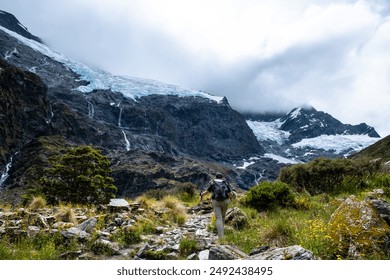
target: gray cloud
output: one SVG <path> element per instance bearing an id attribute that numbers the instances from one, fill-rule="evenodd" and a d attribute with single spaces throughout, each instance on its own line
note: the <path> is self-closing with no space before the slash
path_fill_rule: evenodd
<path id="1" fill-rule="evenodd" d="M 309 104 L 334 115 L 342 120 L 354 123 L 367 122 L 379 129 L 381 134 L 390 134 L 390 127 L 382 119 L 390 116 L 385 115 L 390 101 L 386 96 L 386 91 L 389 87 L 383 78 L 381 86 L 376 88 L 385 99 L 375 108 L 369 106 L 367 101 L 359 106 L 357 102 L 365 100 L 364 94 L 376 94 L 372 92 L 365 93 L 358 85 L 371 69 L 375 71 L 379 68 L 371 63 L 372 56 L 377 53 L 374 48 L 382 47 L 387 50 L 390 43 L 383 39 L 384 32 L 377 32 L 388 20 L 390 5 L 388 1 L 382 0 L 310 1 L 306 0 L 296 1 L 300 15 L 296 20 L 303 28 L 290 29 L 289 25 L 275 31 L 283 34 L 271 34 L 262 42 L 269 45 L 274 52 L 267 56 L 256 53 L 243 54 L 239 60 L 223 60 L 212 52 L 190 49 L 169 31 L 155 24 L 148 23 L 138 14 L 137 1 L 127 1 L 125 8 L 119 6 L 120 0 L 108 1 L 80 1 L 72 0 L 62 1 L 40 0 L 33 1 L 19 0 L 8 1 L 0 0 L 0 8 L 14 14 L 34 34 L 42 38 L 48 45 L 70 57 L 117 74 L 149 78 L 190 88 L 203 90 L 216 95 L 227 96 L 232 107 L 242 111 L 253 111 L 288 110 L 296 106 Z M 314 7 L 319 15 L 309 16 L 307 7 Z M 253 32 L 252 36 L 257 36 L 256 29 L 239 32 Z M 346 103 L 354 101 L 354 111 Z M 368 18 L 350 18 L 352 11 L 358 17 Z M 345 5 L 335 12 L 335 5 Z M 390 58 L 384 58 L 383 63 L 390 62 Z M 345 21 L 339 19 L 345 12 Z M 366 83 L 377 82 L 368 79 Z M 309 22 L 303 22 L 306 16 Z"/>

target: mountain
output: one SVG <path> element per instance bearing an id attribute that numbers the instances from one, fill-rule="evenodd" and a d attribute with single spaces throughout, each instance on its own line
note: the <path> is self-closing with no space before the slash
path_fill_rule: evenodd
<path id="1" fill-rule="evenodd" d="M 222 172 L 237 186 L 248 187 L 251 183 L 240 178 L 240 169 L 236 170 L 234 163 L 243 159 L 261 155 L 264 151 L 241 114 L 231 108 L 226 98 L 212 95 L 201 91 L 185 89 L 177 86 L 146 79 L 116 76 L 99 69 L 94 69 L 68 58 L 44 45 L 38 38 L 30 34 L 13 15 L 0 11 L 0 24 L 1 96 L 7 101 L 1 106 L 0 118 L 1 126 L 0 144 L 1 148 L 0 167 L 2 175 L 0 196 L 16 199 L 28 188 L 33 188 L 39 185 L 38 181 L 44 167 L 48 165 L 50 156 L 63 152 L 65 147 L 83 144 L 92 145 L 102 150 L 112 162 L 112 174 L 119 189 L 119 195 L 135 195 L 150 189 L 166 187 L 181 183 L 193 183 L 202 188 L 216 172 Z"/>
<path id="2" fill-rule="evenodd" d="M 351 158 L 355 159 L 366 158 L 374 160 L 378 160 L 385 164 L 387 166 L 389 165 L 390 157 L 390 136 L 387 136 L 368 147 L 351 156 Z"/>
<path id="3" fill-rule="evenodd" d="M 381 138 L 374 128 L 364 123 L 357 125 L 344 124 L 325 112 L 319 111 L 312 107 L 301 108 L 296 108 L 285 114 L 278 113 L 272 114 L 249 114 L 245 115 L 248 123 L 259 141 L 266 151 L 266 155 L 284 162 L 289 163 L 306 162 L 317 157 L 345 157 L 358 151 L 374 143 Z"/>
<path id="4" fill-rule="evenodd" d="M 325 113 L 317 111 L 313 108 L 297 108 L 286 114 L 277 113 L 244 115 L 231 108 L 227 99 L 204 92 L 146 79 L 113 75 L 99 69 L 95 69 L 67 57 L 53 50 L 32 34 L 11 14 L 0 11 L 0 125 L 0 200 L 18 202 L 26 191 L 38 187 L 40 178 L 45 167 L 49 166 L 51 158 L 64 152 L 67 147 L 85 144 L 99 148 L 111 161 L 112 176 L 119 190 L 118 195 L 134 196 L 151 189 L 166 188 L 191 183 L 202 189 L 216 172 L 223 173 L 235 187 L 248 188 L 263 180 L 272 180 L 277 178 L 280 168 L 285 165 L 309 160 L 318 156 L 340 157 L 362 148 L 378 140 L 375 130 L 364 124 L 356 126 L 345 125 Z"/>

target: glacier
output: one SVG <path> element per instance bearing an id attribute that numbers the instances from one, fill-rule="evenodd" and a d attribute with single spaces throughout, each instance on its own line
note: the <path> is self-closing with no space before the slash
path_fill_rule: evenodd
<path id="1" fill-rule="evenodd" d="M 357 152 L 373 144 L 382 138 L 374 138 L 367 135 L 322 135 L 314 138 L 303 139 L 299 142 L 291 145 L 295 148 L 307 148 L 322 149 L 326 151 L 333 151 L 338 154 L 340 154 L 345 151 L 352 150 L 353 152 Z M 349 154 L 344 155 L 348 156 Z"/>
<path id="2" fill-rule="evenodd" d="M 218 103 L 222 103 L 223 97 L 212 95 L 201 91 L 186 89 L 175 85 L 167 84 L 154 80 L 148 79 L 114 75 L 100 69 L 92 68 L 84 64 L 68 58 L 45 45 L 33 40 L 24 37 L 1 26 L 0 29 L 13 37 L 25 45 L 61 63 L 80 77 L 79 80 L 88 82 L 89 83 L 78 87 L 75 89 L 83 93 L 88 93 L 94 90 L 109 90 L 120 93 L 129 98 L 135 100 L 143 96 L 152 95 L 173 95 L 181 97 L 202 97 Z"/>
<path id="3" fill-rule="evenodd" d="M 267 140 L 274 141 L 281 145 L 282 144 L 287 140 L 290 135 L 290 133 L 286 131 L 280 130 L 281 125 L 284 123 L 279 120 L 281 119 L 277 119 L 277 120 L 270 122 L 266 122 L 254 121 L 248 120 L 246 121 L 248 125 L 252 130 L 259 142 L 260 141 L 265 141 Z"/>

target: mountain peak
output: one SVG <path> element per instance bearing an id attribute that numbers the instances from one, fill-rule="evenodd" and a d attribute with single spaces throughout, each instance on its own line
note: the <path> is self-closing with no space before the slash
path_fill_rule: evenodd
<path id="1" fill-rule="evenodd" d="M 0 25 L 7 29 L 17 33 L 22 36 L 26 38 L 34 40 L 38 42 L 42 43 L 41 39 L 31 34 L 25 26 L 21 24 L 17 18 L 13 15 L 9 13 L 2 10 L 0 10 Z"/>

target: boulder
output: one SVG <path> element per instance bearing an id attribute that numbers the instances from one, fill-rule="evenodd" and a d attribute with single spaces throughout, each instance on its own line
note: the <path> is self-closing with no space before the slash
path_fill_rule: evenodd
<path id="1" fill-rule="evenodd" d="M 91 218 L 83 222 L 77 226 L 77 228 L 83 231 L 90 233 L 94 228 L 97 222 L 97 219 L 94 217 Z"/>
<path id="2" fill-rule="evenodd" d="M 292 246 L 281 248 L 270 248 L 267 250 L 257 254 L 254 254 L 248 257 L 249 260 L 313 260 L 314 256 L 312 252 L 298 245 L 294 245 Z"/>
<path id="3" fill-rule="evenodd" d="M 336 250 L 342 257 L 350 259 L 363 259 L 365 254 L 374 255 L 381 257 L 390 254 L 390 227 L 382 218 L 371 202 L 367 200 L 360 201 L 354 196 L 349 196 L 336 210 L 332 215 L 329 224 L 329 234 L 336 246 Z"/>
<path id="4" fill-rule="evenodd" d="M 385 220 L 388 225 L 390 225 L 390 204 L 387 202 L 383 200 L 377 199 L 374 199 L 370 200 L 372 204 L 378 211 L 381 217 Z"/>
<path id="5" fill-rule="evenodd" d="M 214 246 L 209 249 L 209 260 L 229 260 L 242 259 L 246 259 L 249 257 L 245 253 L 234 247 L 230 245 L 221 245 L 219 246 Z"/>
<path id="6" fill-rule="evenodd" d="M 198 254 L 199 261 L 200 260 L 208 260 L 209 258 L 209 250 L 202 250 L 204 251 L 200 251 Z"/>
<path id="7" fill-rule="evenodd" d="M 243 229 L 249 225 L 249 219 L 245 213 L 240 209 L 238 207 L 234 207 L 230 209 L 227 212 L 225 220 L 226 224 L 230 225 L 234 228 L 239 230 Z"/>
<path id="8" fill-rule="evenodd" d="M 84 240 L 89 238 L 90 236 L 90 234 L 76 227 L 73 227 L 66 230 L 61 232 L 61 233 L 64 237 L 69 238 L 78 237 L 79 240 Z"/>
<path id="9" fill-rule="evenodd" d="M 123 210 L 130 210 L 130 206 L 128 202 L 124 199 L 110 199 L 110 201 L 108 205 L 107 205 L 109 209 L 111 212 L 115 212 Z"/>

